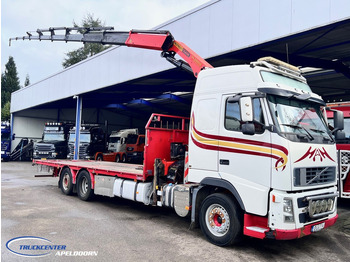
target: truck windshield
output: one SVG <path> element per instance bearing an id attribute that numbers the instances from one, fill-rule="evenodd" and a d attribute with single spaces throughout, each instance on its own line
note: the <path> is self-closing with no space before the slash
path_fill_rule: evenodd
<path id="1" fill-rule="evenodd" d="M 278 96 L 268 95 L 268 101 L 276 124 L 279 131 L 292 141 L 302 142 L 323 143 L 328 143 L 332 141 L 330 134 L 324 119 L 319 105 L 315 103 L 288 98 Z"/>
<path id="2" fill-rule="evenodd" d="M 109 139 L 109 143 L 118 143 L 119 142 L 120 144 L 120 137 L 110 137 Z"/>
<path id="3" fill-rule="evenodd" d="M 80 142 L 89 143 L 90 143 L 90 133 L 80 133 Z M 73 133 L 70 133 L 69 140 L 69 142 L 75 142 L 75 135 L 77 134 Z"/>
<path id="4" fill-rule="evenodd" d="M 2 143 L 4 141 L 9 141 L 10 139 L 10 133 L 8 132 L 4 132 L 6 133 L 1 133 L 1 139 Z"/>
<path id="5" fill-rule="evenodd" d="M 64 138 L 64 134 L 62 133 L 44 133 L 44 135 L 43 140 L 46 141 L 62 141 L 66 140 Z"/>

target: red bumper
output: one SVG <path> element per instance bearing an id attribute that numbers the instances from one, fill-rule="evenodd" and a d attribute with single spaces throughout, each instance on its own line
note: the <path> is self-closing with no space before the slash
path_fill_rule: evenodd
<path id="1" fill-rule="evenodd" d="M 327 220 L 308 225 L 302 228 L 293 230 L 280 230 L 276 229 L 274 232 L 275 239 L 278 240 L 287 240 L 299 238 L 309 235 L 313 233 L 311 230 L 313 226 L 325 223 L 324 227 L 322 228 L 326 228 L 333 225 L 336 221 L 338 217 L 338 215 L 334 216 L 336 217 Z"/>

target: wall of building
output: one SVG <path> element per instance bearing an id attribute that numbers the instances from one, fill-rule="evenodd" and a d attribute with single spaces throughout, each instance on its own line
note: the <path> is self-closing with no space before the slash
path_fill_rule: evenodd
<path id="1" fill-rule="evenodd" d="M 50 122 L 71 122 L 75 123 L 75 109 L 29 109 L 14 114 L 13 121 L 13 132 L 16 137 L 12 144 L 12 150 L 15 148 L 22 138 L 32 139 L 34 141 L 40 141 L 41 139 L 45 123 Z M 140 132 L 144 132 L 144 128 L 148 119 L 136 119 L 105 109 L 100 109 L 88 108 L 83 110 L 82 119 L 82 123 L 96 124 L 100 124 L 109 135 L 114 130 L 118 130 L 132 127 L 139 128 Z"/>

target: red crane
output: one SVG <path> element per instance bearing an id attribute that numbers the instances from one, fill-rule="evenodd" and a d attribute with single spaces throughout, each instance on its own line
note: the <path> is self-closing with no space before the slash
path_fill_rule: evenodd
<path id="1" fill-rule="evenodd" d="M 162 51 L 162 57 L 166 58 L 168 61 L 177 66 L 193 73 L 196 78 L 202 69 L 214 67 L 183 43 L 175 40 L 171 33 L 169 31 L 161 30 L 132 30 L 128 32 L 118 31 L 114 31 L 112 27 L 96 27 L 92 28 L 72 27 L 56 27 L 58 28 L 40 29 L 36 31 L 37 35 L 33 35 L 33 33 L 27 32 L 27 36 L 10 38 L 10 45 L 12 40 L 45 40 L 71 42 L 94 43 L 113 45 L 126 45 L 124 46 Z M 178 54 L 183 60 L 177 60 L 174 54 Z M 58 31 L 64 31 L 65 33 L 60 35 L 55 33 Z M 72 31 L 76 31 L 76 33 L 71 34 Z"/>

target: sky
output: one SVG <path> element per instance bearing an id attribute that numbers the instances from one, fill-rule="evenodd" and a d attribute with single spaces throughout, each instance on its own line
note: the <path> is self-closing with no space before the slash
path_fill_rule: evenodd
<path id="1" fill-rule="evenodd" d="M 134 29 L 151 29 L 209 1 L 207 0 L 48 0 L 1 0 L 1 72 L 4 73 L 6 64 L 11 55 L 14 59 L 16 65 L 21 86 L 23 86 L 27 74 L 28 74 L 31 85 L 63 70 L 62 63 L 67 52 L 72 51 L 81 47 L 82 43 L 70 43 L 42 41 L 12 41 L 10 48 L 9 45 L 9 37 L 25 36 L 27 31 L 36 31 L 38 28 L 43 29 L 51 27 L 72 27 L 74 20 L 78 25 L 87 14 L 92 14 L 95 19 L 99 19 L 107 26 L 114 26 L 114 30 L 127 31 Z"/>

